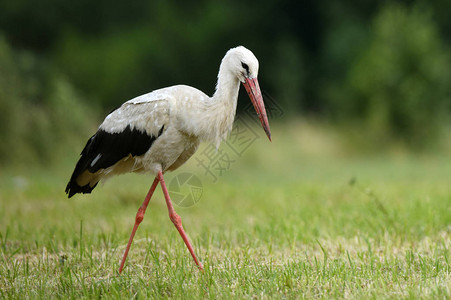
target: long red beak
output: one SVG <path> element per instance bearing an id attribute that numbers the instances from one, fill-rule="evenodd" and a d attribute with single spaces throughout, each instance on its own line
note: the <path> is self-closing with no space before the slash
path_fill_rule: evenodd
<path id="1" fill-rule="evenodd" d="M 256 111 L 261 123 L 264 130 L 270 141 L 271 141 L 271 134 L 269 125 L 265 108 L 261 92 L 257 78 L 246 78 L 243 84 L 247 92 Z"/>

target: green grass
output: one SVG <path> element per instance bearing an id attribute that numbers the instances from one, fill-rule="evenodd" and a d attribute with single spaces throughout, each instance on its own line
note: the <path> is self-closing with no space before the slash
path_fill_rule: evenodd
<path id="1" fill-rule="evenodd" d="M 119 263 L 134 221 L 134 217 L 152 181 L 150 177 L 134 175 L 121 176 L 98 186 L 92 195 L 77 196 L 69 200 L 64 196 L 64 188 L 80 149 L 76 149 L 56 166 L 50 168 L 10 169 L 0 171 L 0 298 L 97 298 L 101 296 L 135 298 L 264 298 L 268 297 L 307 298 L 451 298 L 451 157 L 438 154 L 414 155 L 395 150 L 379 155 L 350 155 L 336 134 L 303 124 L 274 125 L 272 143 L 265 141 L 262 129 L 255 128 L 261 137 L 214 183 L 193 160 L 174 174 L 167 174 L 167 182 L 181 172 L 192 172 L 202 180 L 203 196 L 196 205 L 188 208 L 176 207 L 198 255 L 205 266 L 205 272 L 198 271 L 168 216 L 161 190 L 157 189 L 133 243 L 123 274 L 118 276 Z"/>

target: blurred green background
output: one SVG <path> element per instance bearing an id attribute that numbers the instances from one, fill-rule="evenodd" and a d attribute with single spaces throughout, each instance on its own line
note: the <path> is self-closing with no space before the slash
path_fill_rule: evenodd
<path id="1" fill-rule="evenodd" d="M 0 165 L 48 163 L 69 148 L 77 153 L 107 113 L 128 99 L 161 87 L 182 83 L 194 86 L 209 94 L 213 93 L 220 61 L 229 48 L 242 44 L 251 49 L 260 61 L 260 85 L 264 91 L 283 111 L 276 122 L 303 118 L 338 132 L 351 151 L 382 151 L 393 146 L 411 151 L 442 151 L 450 148 L 449 135 L 451 104 L 451 32 L 451 1 L 356 1 L 283 1 L 267 0 L 255 2 L 231 1 L 92 1 L 82 0 L 74 2 L 55 0 L 42 0 L 32 5 L 27 0 L 1 0 L 0 5 L 0 141 Z M 239 102 L 239 113 L 249 103 L 242 93 Z"/>
<path id="2" fill-rule="evenodd" d="M 450 299 L 451 290 L 451 237 L 451 0 L 395 1 L 356 0 L 284 1 L 124 1 L 0 0 L 0 298 L 187 298 L 269 298 L 273 297 L 298 298 L 415 298 Z M 135 213 L 152 179 L 148 176 L 127 175 L 98 186 L 92 195 L 79 195 L 68 201 L 63 191 L 83 147 L 108 112 L 127 100 L 161 87 L 184 83 L 213 94 L 220 62 L 227 50 L 240 44 L 250 48 L 260 61 L 259 80 L 270 115 L 272 143 L 267 140 L 253 111 L 248 124 L 241 117 L 249 114 L 249 98 L 240 91 L 238 113 L 254 144 L 230 159 L 234 160 L 214 182 L 196 160 L 203 148 L 179 170 L 165 175 L 167 184 L 184 171 L 199 177 L 203 186 L 201 202 L 191 207 L 176 207 L 197 254 L 207 267 L 205 273 L 197 272 L 184 244 L 169 220 L 163 194 L 157 190 L 134 242 L 122 277 L 115 276 L 134 221 Z M 222 153 L 233 154 L 224 142 Z"/>

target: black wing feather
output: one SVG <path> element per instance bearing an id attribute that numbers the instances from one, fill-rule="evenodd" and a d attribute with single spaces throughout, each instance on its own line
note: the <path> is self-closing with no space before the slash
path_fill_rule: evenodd
<path id="1" fill-rule="evenodd" d="M 89 139 L 83 150 L 68 184 L 65 191 L 69 198 L 78 193 L 91 193 L 97 184 L 92 187 L 88 184 L 84 186 L 79 186 L 76 181 L 77 177 L 87 170 L 92 173 L 94 173 L 101 169 L 104 169 L 112 166 L 116 163 L 129 155 L 136 156 L 142 155 L 148 151 L 154 142 L 163 132 L 164 125 L 159 131 L 157 136 L 149 135 L 144 131 L 141 131 L 135 128 L 131 129 L 129 125 L 122 132 L 116 133 L 110 133 L 101 129 Z"/>

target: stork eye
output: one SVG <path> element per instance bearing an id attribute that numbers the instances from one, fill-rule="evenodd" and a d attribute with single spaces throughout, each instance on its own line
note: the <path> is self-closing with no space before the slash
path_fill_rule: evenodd
<path id="1" fill-rule="evenodd" d="M 245 63 L 241 62 L 242 67 L 245 69 L 247 74 L 249 74 L 249 66 Z"/>

